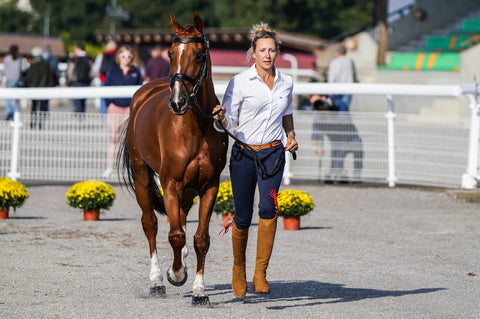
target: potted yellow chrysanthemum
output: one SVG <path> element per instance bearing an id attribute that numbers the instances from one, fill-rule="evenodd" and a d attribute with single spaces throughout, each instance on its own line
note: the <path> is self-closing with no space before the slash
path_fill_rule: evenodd
<path id="1" fill-rule="evenodd" d="M 82 209 L 84 213 L 84 220 L 98 220 L 100 209 L 109 209 L 112 205 L 115 198 L 115 193 L 112 186 L 103 182 L 94 180 L 80 182 L 73 185 L 66 194 L 67 203 L 72 207 Z"/>
<path id="2" fill-rule="evenodd" d="M 213 210 L 217 214 L 221 214 L 224 226 L 232 222 L 234 215 L 234 208 L 235 210 L 234 204 L 232 187 L 230 181 L 226 181 L 221 183 L 220 183 L 218 192 L 216 198 L 215 204 Z"/>
<path id="3" fill-rule="evenodd" d="M 26 187 L 21 183 L 13 180 L 9 178 L 0 177 L 0 219 L 5 219 L 9 217 L 9 208 L 12 207 L 16 212 L 16 208 L 22 206 L 25 202 L 29 196 Z"/>
<path id="4" fill-rule="evenodd" d="M 300 217 L 307 214 L 312 211 L 315 205 L 311 196 L 308 192 L 299 190 L 286 189 L 278 193 L 277 198 L 278 216 L 283 216 L 284 222 L 284 228 L 287 230 L 298 230 L 300 227 Z"/>

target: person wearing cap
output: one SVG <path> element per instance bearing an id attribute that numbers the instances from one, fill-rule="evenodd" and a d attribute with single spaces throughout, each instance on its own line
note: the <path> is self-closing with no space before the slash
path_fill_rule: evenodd
<path id="1" fill-rule="evenodd" d="M 51 51 L 51 47 L 49 43 L 45 43 L 43 46 L 42 59 L 48 63 L 53 73 L 53 81 L 52 85 L 55 86 L 59 84 L 60 74 L 60 72 L 58 66 L 58 60 L 53 56 Z M 46 109 L 49 110 L 49 102 L 47 99 L 46 104 Z"/>
<path id="2" fill-rule="evenodd" d="M 32 60 L 26 76 L 27 82 L 26 80 L 27 87 L 45 87 L 54 86 L 55 81 L 53 72 L 50 66 L 47 62 L 42 59 L 43 49 L 37 46 L 32 48 L 31 53 L 33 58 Z M 41 113 L 39 117 L 38 111 L 43 112 L 48 111 L 47 105 L 47 100 L 32 100 L 31 121 L 31 128 L 35 128 L 38 126 L 41 130 L 42 124 L 41 118 L 42 114 Z"/>

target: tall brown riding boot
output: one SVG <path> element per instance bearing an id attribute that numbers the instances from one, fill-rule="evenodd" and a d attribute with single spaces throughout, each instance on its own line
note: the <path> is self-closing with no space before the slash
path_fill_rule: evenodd
<path id="1" fill-rule="evenodd" d="M 234 263 L 232 273 L 232 288 L 234 295 L 238 298 L 242 298 L 245 296 L 247 289 L 247 285 L 245 269 L 245 259 L 246 261 L 245 253 L 247 245 L 248 239 L 248 229 L 244 230 L 239 230 L 236 225 L 234 221 L 232 223 L 232 245 L 233 249 Z"/>
<path id="2" fill-rule="evenodd" d="M 259 218 L 258 228 L 257 245 L 256 262 L 255 271 L 252 283 L 253 287 L 255 293 L 263 293 L 267 294 L 270 293 L 270 289 L 268 283 L 266 279 L 266 270 L 268 266 L 271 255 L 276 231 L 277 221 L 277 217 L 270 220 L 264 219 Z"/>

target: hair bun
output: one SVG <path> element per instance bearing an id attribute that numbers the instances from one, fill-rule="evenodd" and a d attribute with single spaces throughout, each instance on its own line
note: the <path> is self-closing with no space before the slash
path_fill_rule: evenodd
<path id="1" fill-rule="evenodd" d="M 273 31 L 271 27 L 266 23 L 261 22 L 258 24 L 253 25 L 250 31 L 250 36 L 252 40 L 256 37 L 262 32 L 268 32 L 273 33 Z"/>

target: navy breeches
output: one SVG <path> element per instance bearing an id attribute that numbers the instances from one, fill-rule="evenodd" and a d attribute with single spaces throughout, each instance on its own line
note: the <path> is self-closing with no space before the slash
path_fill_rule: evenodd
<path id="1" fill-rule="evenodd" d="M 263 219 L 273 219 L 277 212 L 274 199 L 270 194 L 273 192 L 278 193 L 282 178 L 285 164 L 285 152 L 282 144 L 274 147 L 257 151 L 256 153 L 268 173 L 270 172 L 277 158 L 282 157 L 280 167 L 274 175 L 265 179 L 258 175 L 255 165 L 254 160 L 248 151 L 241 148 L 235 143 L 232 148 L 230 163 L 230 172 L 233 194 L 235 205 L 235 215 L 234 220 L 238 229 L 243 230 L 248 229 L 252 221 L 254 198 L 257 183 L 259 192 L 259 217 Z"/>

